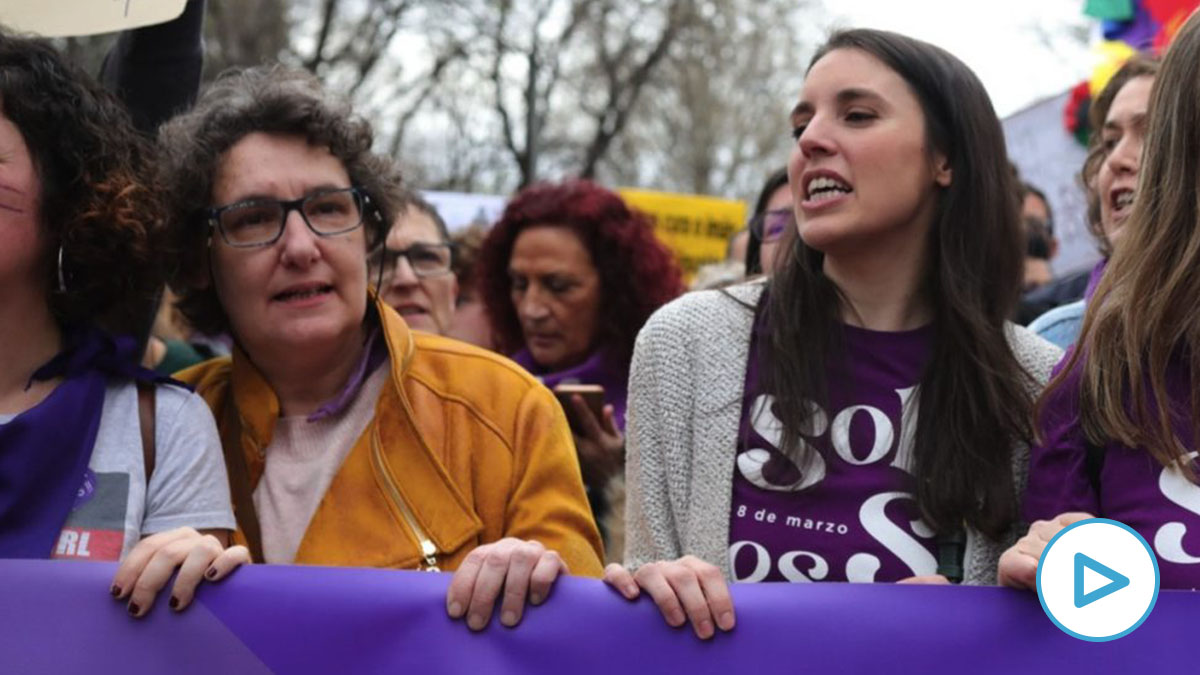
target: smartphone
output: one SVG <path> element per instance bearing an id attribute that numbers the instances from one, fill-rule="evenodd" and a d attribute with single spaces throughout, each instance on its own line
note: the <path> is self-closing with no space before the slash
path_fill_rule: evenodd
<path id="1" fill-rule="evenodd" d="M 583 426 L 579 423 L 573 400 L 574 395 L 580 395 L 587 406 L 598 422 L 603 422 L 604 389 L 601 385 L 587 384 L 558 384 L 553 391 L 562 406 L 572 430 L 581 431 Z"/>

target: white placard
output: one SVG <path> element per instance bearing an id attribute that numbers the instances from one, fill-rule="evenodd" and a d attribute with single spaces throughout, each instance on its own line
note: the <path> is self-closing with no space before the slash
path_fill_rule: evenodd
<path id="1" fill-rule="evenodd" d="M 166 22 L 176 18 L 182 14 L 186 0 L 0 0 L 0 23 L 13 30 L 34 33 L 49 37 L 79 36 L 113 32 Z"/>
<path id="2" fill-rule="evenodd" d="M 1002 120 L 1007 142 L 1009 158 L 1018 168 L 1023 180 L 1037 187 L 1045 193 L 1053 210 L 1055 234 L 1059 241 L 1059 252 L 1052 262 L 1054 273 L 1058 275 L 1092 267 L 1099 257 L 1096 244 L 1088 229 L 1086 219 L 1086 198 L 1078 179 L 1087 151 L 1063 126 L 1062 117 L 1070 91 L 1030 106 Z"/>
<path id="3" fill-rule="evenodd" d="M 423 197 L 439 212 L 452 234 L 476 224 L 482 224 L 489 227 L 497 221 L 502 213 L 507 202 L 505 197 L 494 195 L 433 191 L 422 191 Z"/>

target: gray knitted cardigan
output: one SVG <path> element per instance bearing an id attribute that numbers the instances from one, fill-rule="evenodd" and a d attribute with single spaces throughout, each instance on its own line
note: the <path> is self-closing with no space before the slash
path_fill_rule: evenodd
<path id="1" fill-rule="evenodd" d="M 754 307 L 765 285 L 760 280 L 717 291 L 691 292 L 660 309 L 650 318 L 638 336 L 629 379 L 626 482 L 627 491 L 625 564 L 632 569 L 650 561 L 675 559 L 690 554 L 718 566 L 729 580 L 728 539 L 736 440 L 740 421 L 746 367 L 754 312 L 725 293 Z M 1010 325 L 1009 341 L 1017 358 L 1035 380 L 1030 389 L 1035 394 L 1044 386 L 1062 353 L 1060 349 L 1023 328 Z M 1024 531 L 1015 526 L 1003 540 L 995 541 L 968 529 L 964 565 L 964 584 L 995 584 L 997 557 Z M 1013 472 L 1018 494 L 1024 494 L 1029 448 L 1021 444 L 1013 454 Z"/>

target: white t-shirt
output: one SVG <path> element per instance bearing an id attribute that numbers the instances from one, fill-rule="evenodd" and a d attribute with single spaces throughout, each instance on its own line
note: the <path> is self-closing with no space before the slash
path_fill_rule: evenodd
<path id="1" fill-rule="evenodd" d="M 374 417 L 377 402 L 391 371 L 386 361 L 366 378 L 350 405 L 338 414 L 310 422 L 304 417 L 282 417 L 277 420 L 270 445 L 266 449 L 264 473 L 252 494 L 260 524 L 264 562 L 271 564 L 290 564 L 295 562 L 296 554 L 314 514 L 344 461 Z"/>
<path id="2" fill-rule="evenodd" d="M 177 386 L 160 385 L 156 388 L 155 467 L 147 490 L 136 384 L 126 382 L 108 385 L 96 441 L 86 475 L 51 558 L 115 561 L 123 557 L 143 536 L 184 526 L 200 529 L 235 529 L 235 524 L 219 435 L 208 405 L 197 395 Z M 14 415 L 0 415 L 0 424 L 10 422 Z"/>

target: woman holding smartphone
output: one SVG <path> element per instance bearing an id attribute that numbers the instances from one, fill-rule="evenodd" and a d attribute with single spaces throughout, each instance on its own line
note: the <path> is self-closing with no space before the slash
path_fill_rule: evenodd
<path id="1" fill-rule="evenodd" d="M 701 639 L 735 626 L 728 581 L 995 582 L 994 561 L 1014 539 L 1034 397 L 1062 352 L 1006 320 L 1019 295 L 1024 246 L 1001 127 L 981 82 L 962 62 L 940 48 L 890 32 L 853 30 L 835 34 L 815 55 L 790 121 L 794 145 L 787 171 L 798 224 L 783 242 L 781 265 L 768 281 L 682 297 L 652 317 L 639 337 L 631 371 L 626 566 L 610 566 L 605 579 L 629 598 L 648 592 L 673 627 L 689 622 Z"/>
<path id="2" fill-rule="evenodd" d="M 569 415 L 586 486 L 598 522 L 602 523 L 608 508 L 603 492 L 612 477 L 620 473 L 624 463 L 624 431 L 628 370 L 635 337 L 650 314 L 683 291 L 680 273 L 670 252 L 655 238 L 648 218 L 630 209 L 618 195 L 589 181 L 570 181 L 559 184 L 536 184 L 515 195 L 485 241 L 480 253 L 479 286 L 500 348 L 553 389 L 560 385 L 597 385 L 603 388 L 603 408 L 590 407 L 584 392 L 563 399 Z"/>

